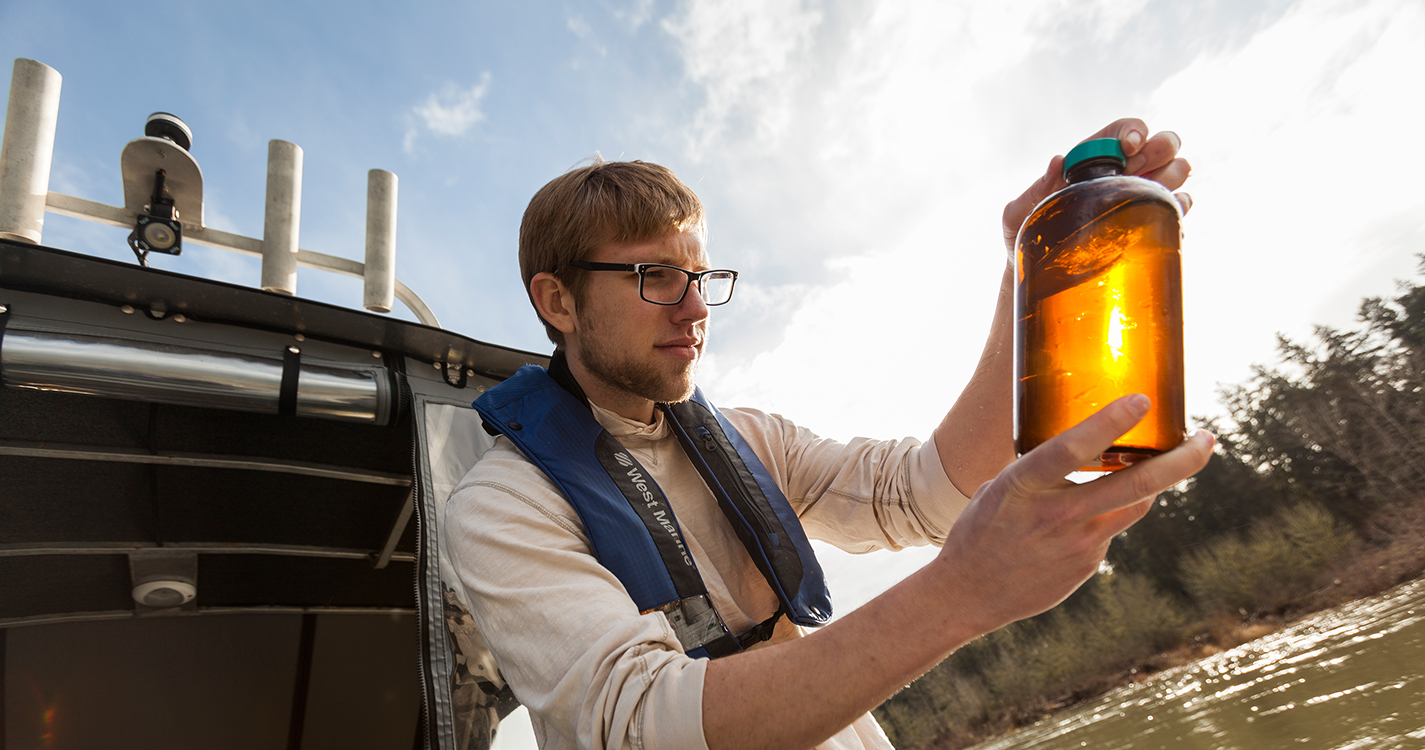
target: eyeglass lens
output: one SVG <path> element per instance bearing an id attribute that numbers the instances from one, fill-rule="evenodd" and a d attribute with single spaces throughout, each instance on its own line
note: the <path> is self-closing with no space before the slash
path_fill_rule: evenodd
<path id="1" fill-rule="evenodd" d="M 662 304 L 675 304 L 681 300 L 691 280 L 687 274 L 679 269 L 655 266 L 645 268 L 642 273 L 641 288 L 642 295 L 647 301 Z M 732 273 L 725 271 L 715 271 L 703 275 L 698 284 L 700 293 L 706 305 L 715 305 L 726 303 L 731 297 L 735 278 Z"/>

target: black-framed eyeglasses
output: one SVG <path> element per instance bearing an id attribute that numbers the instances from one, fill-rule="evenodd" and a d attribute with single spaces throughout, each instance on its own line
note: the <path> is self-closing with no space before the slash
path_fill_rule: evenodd
<path id="1" fill-rule="evenodd" d="M 676 305 L 682 302 L 690 285 L 696 284 L 703 302 L 709 306 L 721 305 L 730 301 L 739 272 L 727 269 L 718 269 L 702 271 L 690 271 L 676 266 L 653 263 L 622 264 L 580 261 L 574 261 L 567 265 L 591 271 L 614 271 L 633 272 L 639 274 L 639 288 L 641 299 L 659 305 Z"/>

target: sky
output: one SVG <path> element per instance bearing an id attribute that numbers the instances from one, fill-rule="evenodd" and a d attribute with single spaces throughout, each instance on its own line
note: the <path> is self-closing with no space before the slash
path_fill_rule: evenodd
<path id="1" fill-rule="evenodd" d="M 1272 364 L 1277 333 L 1305 340 L 1315 325 L 1351 326 L 1362 297 L 1392 295 L 1396 280 L 1413 278 L 1425 241 L 1425 152 L 1415 144 L 1425 105 L 1414 79 L 1425 67 L 1425 4 L 1417 0 L 1238 0 L 1228 1 L 1057 0 L 993 3 L 956 0 L 598 0 L 586 3 L 497 2 L 187 3 L 139 14 L 131 3 L 11 0 L 0 4 L 0 45 L 7 58 L 36 58 L 64 75 L 50 190 L 122 205 L 118 155 L 152 111 L 170 111 L 189 123 L 204 176 L 207 225 L 261 238 L 268 140 L 285 139 L 304 148 L 300 247 L 359 260 L 363 258 L 366 171 L 378 167 L 399 175 L 398 276 L 429 304 L 445 328 L 480 340 L 545 353 L 551 349 L 520 288 L 515 253 L 521 211 L 541 184 L 595 155 L 664 163 L 698 192 L 708 208 L 712 262 L 742 271 L 734 303 L 716 310 L 700 382 L 714 402 L 776 411 L 828 437 L 926 437 L 967 381 L 983 343 L 1006 256 L 999 225 L 1002 208 L 1042 173 L 1049 160 L 1120 116 L 1178 133 L 1193 169 L 1183 257 L 1188 415 L 1220 415 L 1217 388 L 1247 381 L 1253 364 Z M 849 611 L 929 559 L 925 550 L 857 558 L 820 547 L 840 612 Z M 131 261 L 121 230 L 49 214 L 43 244 Z M 257 285 L 258 261 L 192 244 L 177 258 L 153 256 L 156 268 Z M 359 308 L 360 282 L 303 268 L 297 286 L 303 296 Z M 515 728 L 501 746 L 531 746 Z"/>

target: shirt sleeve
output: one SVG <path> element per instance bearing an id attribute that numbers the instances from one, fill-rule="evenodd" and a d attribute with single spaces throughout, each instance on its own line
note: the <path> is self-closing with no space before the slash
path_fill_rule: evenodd
<path id="1" fill-rule="evenodd" d="M 621 583 L 595 559 L 573 508 L 547 479 L 503 440 L 459 484 L 447 505 L 443 532 L 475 620 L 517 698 L 529 708 L 538 732 L 557 732 L 564 741 L 540 742 L 544 747 L 706 749 L 701 722 L 701 697 L 707 661 L 686 657 L 667 618 L 660 613 L 640 614 Z"/>
<path id="2" fill-rule="evenodd" d="M 751 409 L 723 409 L 723 414 L 747 441 L 783 489 L 808 535 L 853 553 L 927 545 L 941 545 L 969 499 L 953 486 L 943 468 L 933 439 L 923 444 L 914 438 L 880 441 L 857 438 L 845 444 L 819 436 L 783 417 Z"/>

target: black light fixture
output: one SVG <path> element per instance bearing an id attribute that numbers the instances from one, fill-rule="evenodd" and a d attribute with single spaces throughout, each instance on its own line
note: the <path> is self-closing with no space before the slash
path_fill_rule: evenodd
<path id="1" fill-rule="evenodd" d="M 145 212 L 137 217 L 134 229 L 127 239 L 141 266 L 147 267 L 147 256 L 150 251 L 180 256 L 182 248 L 182 229 L 173 199 L 164 189 L 166 170 L 158 168 L 154 175 L 154 187 L 149 204 L 145 206 Z M 167 139 L 186 152 L 191 146 L 192 132 L 181 119 L 169 113 L 155 112 L 149 116 L 145 126 L 145 136 Z"/>

